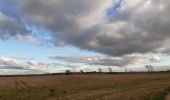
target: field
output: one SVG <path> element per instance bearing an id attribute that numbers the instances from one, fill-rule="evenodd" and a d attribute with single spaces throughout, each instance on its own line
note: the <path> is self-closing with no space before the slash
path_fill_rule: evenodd
<path id="1" fill-rule="evenodd" d="M 35 76 L 20 76 L 0 77 L 0 100 L 163 100 L 164 97 L 168 100 L 170 93 L 170 74 L 166 73 L 158 74 L 160 73 L 155 74 L 151 73 L 153 74 L 99 74 L 75 75 L 57 75 Z"/>

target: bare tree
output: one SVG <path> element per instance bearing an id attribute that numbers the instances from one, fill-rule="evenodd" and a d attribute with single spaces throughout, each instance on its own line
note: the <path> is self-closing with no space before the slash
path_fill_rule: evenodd
<path id="1" fill-rule="evenodd" d="M 108 67 L 108 72 L 112 73 L 113 71 L 111 67 Z"/>
<path id="2" fill-rule="evenodd" d="M 128 72 L 128 69 L 126 68 L 123 70 L 126 72 Z"/>
<path id="3" fill-rule="evenodd" d="M 69 75 L 67 74 L 71 74 L 71 71 L 70 70 L 66 70 L 65 73 L 65 74 Z"/>
<path id="4" fill-rule="evenodd" d="M 102 73 L 102 69 L 100 68 L 98 68 L 98 72 Z"/>
<path id="5" fill-rule="evenodd" d="M 148 71 L 149 72 L 153 72 L 153 66 L 151 65 L 146 65 L 145 67 Z"/>
<path id="6" fill-rule="evenodd" d="M 80 70 L 80 73 L 84 73 L 84 71 L 82 70 Z"/>

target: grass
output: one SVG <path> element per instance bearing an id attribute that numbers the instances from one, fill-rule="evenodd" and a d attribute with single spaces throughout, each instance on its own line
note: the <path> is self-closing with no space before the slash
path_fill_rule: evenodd
<path id="1" fill-rule="evenodd" d="M 161 94 L 165 94 L 163 93 L 158 93 L 161 91 L 167 91 L 169 89 L 168 87 L 170 83 L 170 74 L 137 74 L 129 75 L 131 74 L 117 75 L 109 75 L 107 74 L 103 75 L 97 74 L 99 75 L 67 75 L 45 76 L 39 76 L 37 77 L 33 76 L 25 77 L 27 76 L 21 77 L 15 77 L 14 79 L 9 77 L 0 78 L 1 83 L 0 84 L 0 100 L 149 100 L 147 99 L 151 97 L 154 98 L 158 98 L 156 93 Z M 150 99 L 153 100 L 163 100 L 161 99 Z"/>
<path id="2" fill-rule="evenodd" d="M 151 96 L 149 100 L 165 100 L 166 94 L 167 96 L 170 91 L 170 87 L 168 87 L 162 91 L 159 92 Z"/>

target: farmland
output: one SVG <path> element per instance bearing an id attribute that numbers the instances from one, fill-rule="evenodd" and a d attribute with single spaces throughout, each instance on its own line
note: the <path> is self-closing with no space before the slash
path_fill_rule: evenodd
<path id="1" fill-rule="evenodd" d="M 169 94 L 170 92 L 168 89 L 170 86 L 170 75 L 169 73 L 165 73 L 139 74 L 141 73 L 135 74 L 129 74 L 125 73 L 127 74 L 85 74 L 59 75 L 55 75 L 33 76 L 12 76 L 8 77 L 4 76 L 0 77 L 0 100 L 159 100 L 163 98 L 169 98 Z M 164 96 L 159 99 L 159 95 Z"/>

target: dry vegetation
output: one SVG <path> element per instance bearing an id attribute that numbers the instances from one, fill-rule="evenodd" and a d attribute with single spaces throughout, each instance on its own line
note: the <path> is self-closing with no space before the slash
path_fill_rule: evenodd
<path id="1" fill-rule="evenodd" d="M 156 94 L 170 86 L 170 74 L 100 74 L 96 75 L 65 75 L 43 76 L 32 76 L 4 77 L 0 77 L 0 100 L 150 100 L 151 97 Z"/>

